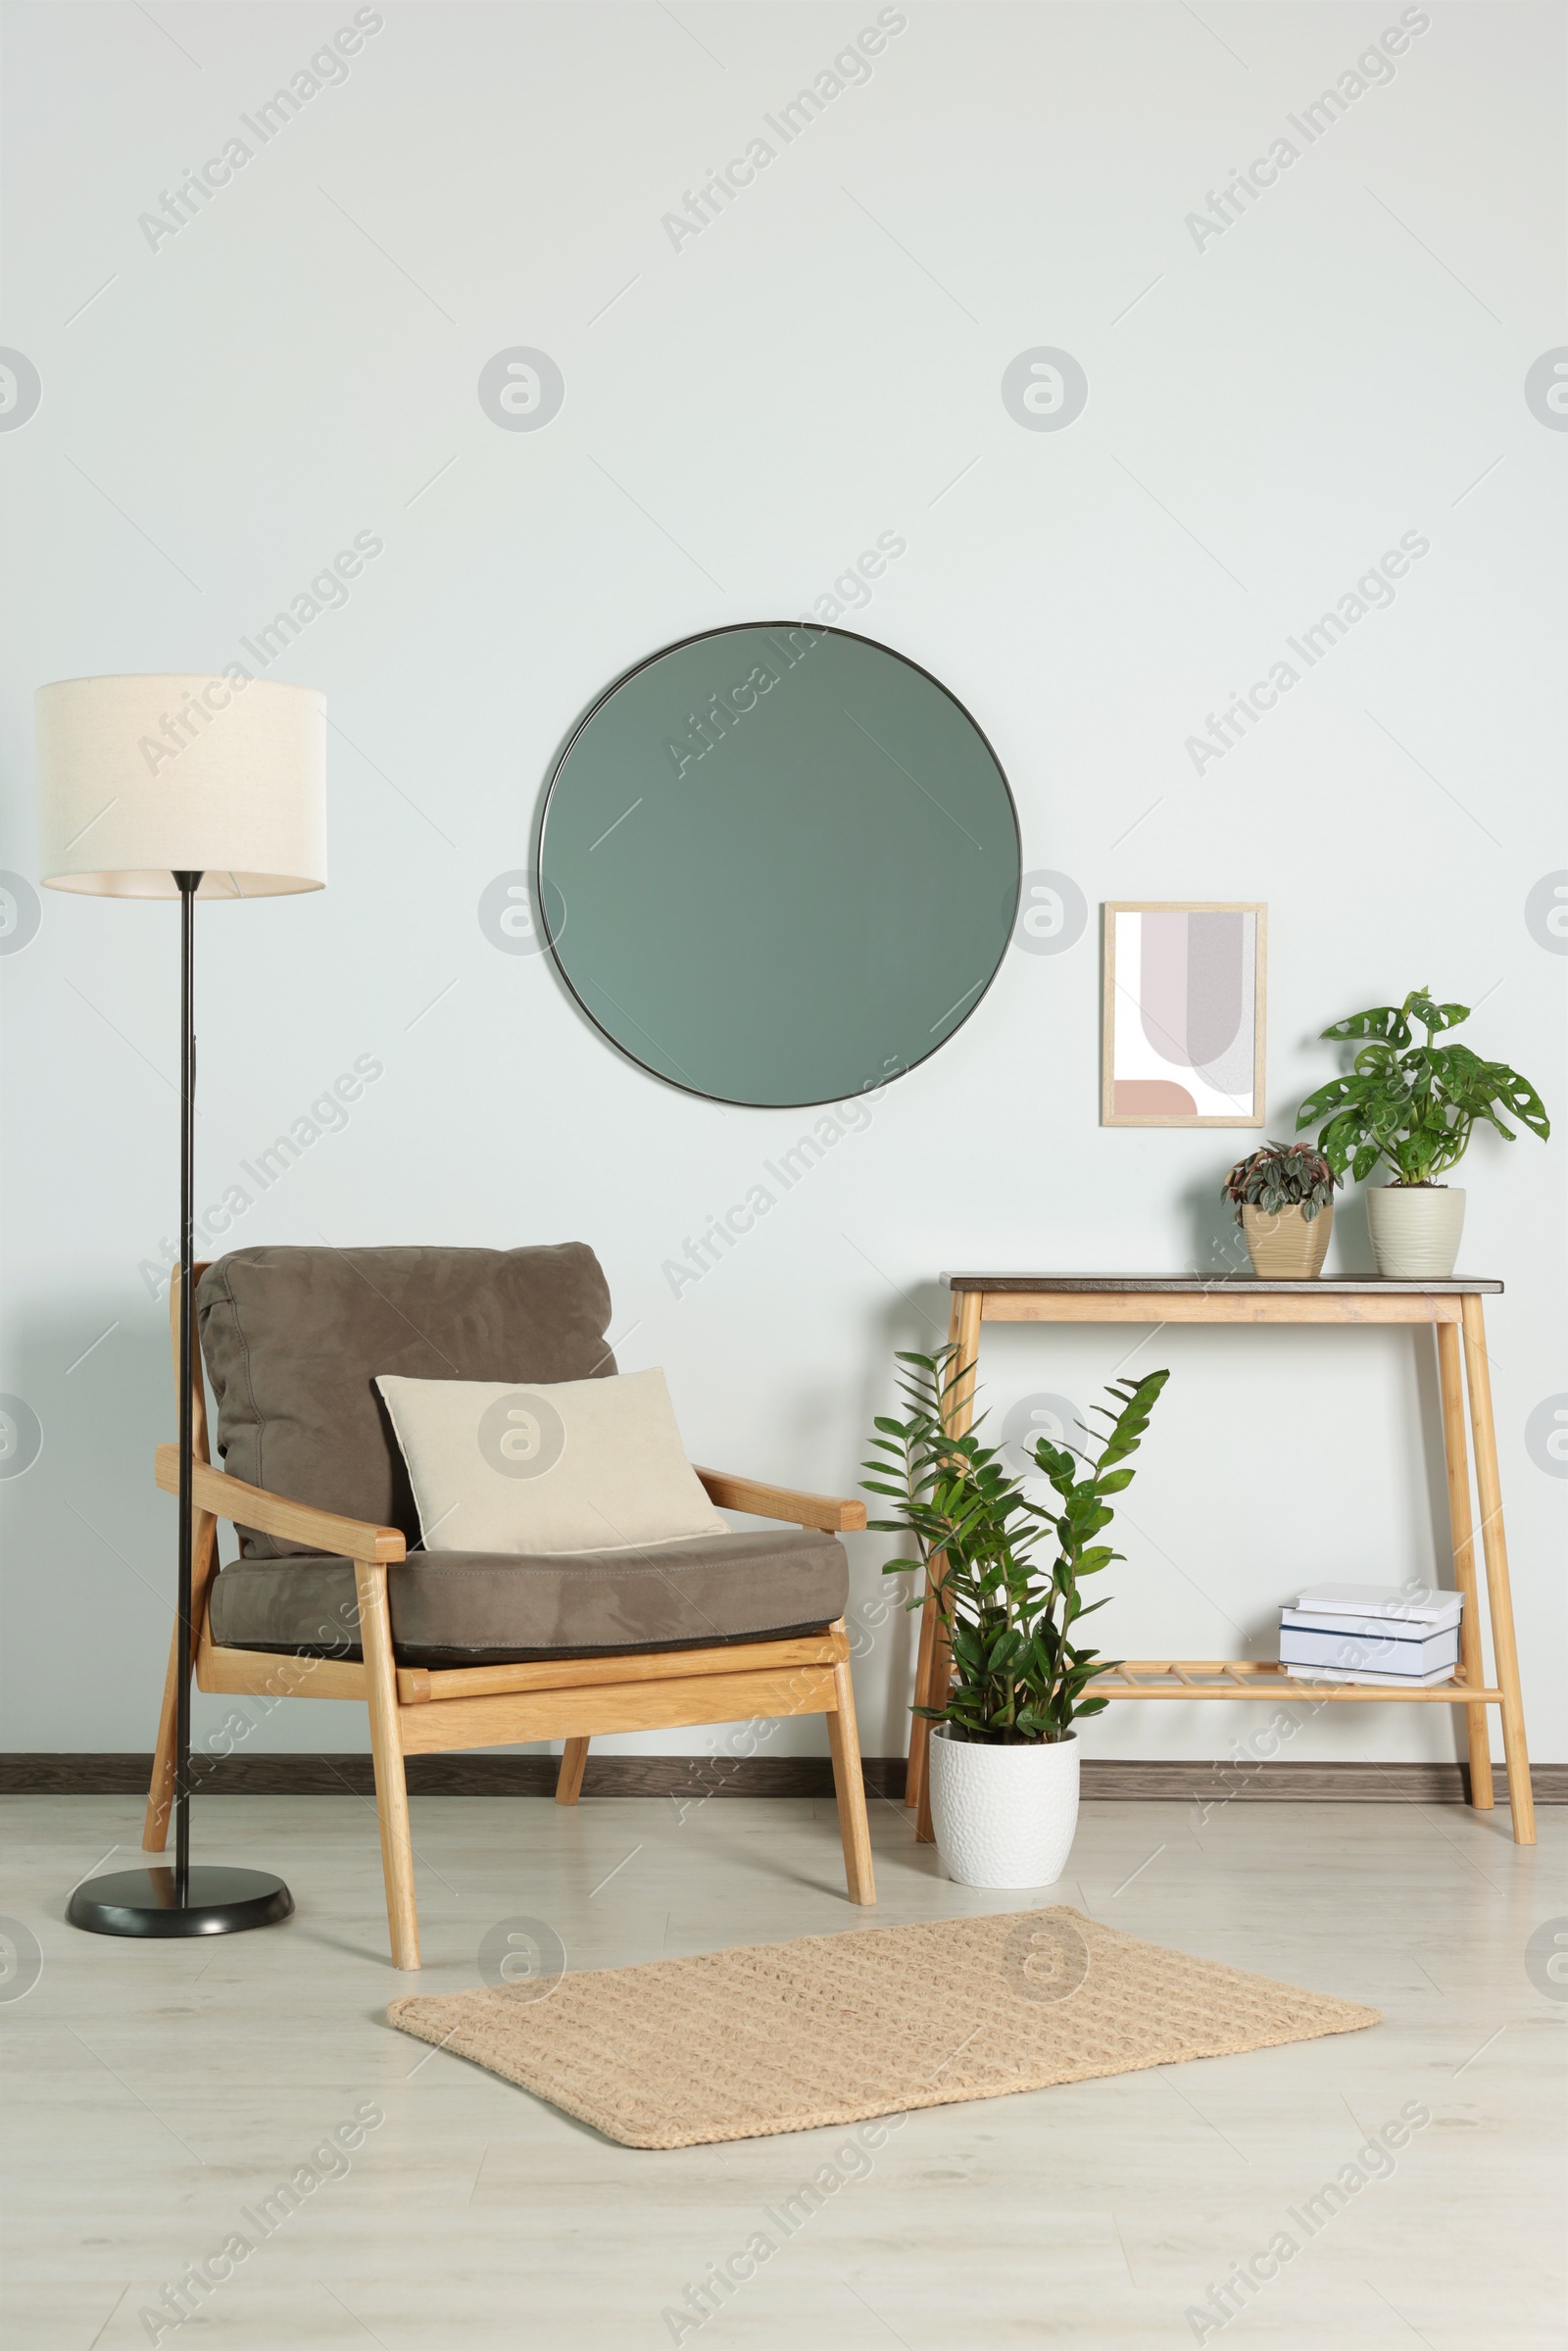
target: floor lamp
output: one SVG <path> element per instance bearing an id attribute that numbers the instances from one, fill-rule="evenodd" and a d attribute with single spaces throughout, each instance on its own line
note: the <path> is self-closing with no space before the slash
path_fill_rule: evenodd
<path id="1" fill-rule="evenodd" d="M 325 884 L 324 697 L 312 689 L 229 675 L 137 675 L 75 679 L 43 686 L 36 695 L 41 877 L 49 887 L 91 896 L 179 901 L 181 919 L 180 1232 L 178 1568 L 173 1866 L 158 1865 L 88 1879 L 74 1891 L 67 1913 L 74 1926 L 101 1934 L 160 1937 L 227 1933 L 280 1921 L 294 1909 L 287 1886 L 269 1873 L 190 1862 L 189 1769 L 192 1627 L 193 1295 L 194 901 L 245 899 L 318 889 Z"/>

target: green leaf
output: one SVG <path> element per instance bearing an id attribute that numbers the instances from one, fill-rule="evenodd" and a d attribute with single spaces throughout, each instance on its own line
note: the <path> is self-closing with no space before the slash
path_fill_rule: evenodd
<path id="1" fill-rule="evenodd" d="M 1411 1033 L 1403 1008 L 1386 1005 L 1353 1014 L 1326 1028 L 1319 1034 L 1324 1041 L 1349 1041 L 1357 1038 L 1376 1037 L 1403 1046 L 1411 1041 Z"/>
<path id="2" fill-rule="evenodd" d="M 1405 1001 L 1404 1011 L 1412 1015 L 1431 1031 L 1438 1032 L 1459 1025 L 1470 1016 L 1469 1007 L 1453 1004 L 1437 1004 L 1425 991 L 1412 991 Z"/>
<path id="3" fill-rule="evenodd" d="M 1543 1140 L 1549 1138 L 1550 1123 L 1541 1098 L 1527 1080 L 1500 1064 L 1488 1064 L 1489 1068 L 1498 1072 L 1501 1082 L 1499 1090 L 1509 1111 Z"/>

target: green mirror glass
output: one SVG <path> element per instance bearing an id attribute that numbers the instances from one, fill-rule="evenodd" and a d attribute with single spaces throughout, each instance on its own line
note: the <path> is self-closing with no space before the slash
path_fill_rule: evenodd
<path id="1" fill-rule="evenodd" d="M 1017 817 L 1004 776 L 985 736 L 956 698 L 914 662 L 843 630 L 779 623 L 716 630 L 660 651 L 611 687 L 575 728 L 553 772 L 541 823 L 536 879 L 544 928 L 560 969 L 589 1017 L 627 1055 L 674 1085 L 710 1098 L 760 1107 L 843 1100 L 896 1077 L 936 1052 L 972 1011 L 1000 965 L 1016 914 L 1020 868 Z"/>

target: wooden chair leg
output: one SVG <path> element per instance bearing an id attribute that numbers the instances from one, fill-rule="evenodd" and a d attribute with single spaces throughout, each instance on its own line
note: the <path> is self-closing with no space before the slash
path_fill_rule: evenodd
<path id="1" fill-rule="evenodd" d="M 578 1801 L 590 1743 L 588 1737 L 567 1739 L 564 1742 L 556 1790 L 556 1802 L 571 1806 Z"/>
<path id="2" fill-rule="evenodd" d="M 1534 1845 L 1536 1830 L 1513 1617 L 1481 1294 L 1467 1294 L 1462 1301 L 1464 1350 L 1489 1596 L 1489 1612 L 1497 1688 L 1501 1693 L 1502 1727 L 1514 1842 Z"/>
<path id="3" fill-rule="evenodd" d="M 1460 1661 L 1465 1680 L 1477 1689 L 1485 1684 L 1464 1407 L 1460 1339 L 1456 1325 L 1440 1323 L 1436 1327 L 1454 1583 L 1464 1599 L 1460 1630 Z M 1487 1705 L 1466 1707 L 1471 1806 L 1491 1810 L 1494 1801 Z"/>
<path id="4" fill-rule="evenodd" d="M 387 1592 L 387 1568 L 381 1563 L 355 1561 L 362 1645 L 366 1670 L 378 1818 L 393 1964 L 401 1970 L 417 1970 L 420 1966 L 410 1822 Z"/>
<path id="5" fill-rule="evenodd" d="M 827 1719 L 849 1895 L 853 1903 L 872 1905 L 876 1899 L 862 1770 L 850 1667 L 846 1661 L 834 1667 L 836 1707 Z"/>
<path id="6" fill-rule="evenodd" d="M 142 1841 L 144 1851 L 157 1852 L 166 1850 L 172 1811 L 178 1655 L 178 1611 L 172 1634 Z M 204 1628 L 209 1591 L 216 1563 L 217 1519 L 209 1512 L 195 1512 L 193 1524 L 192 1616 L 192 1651 L 185 1671 L 192 1672 Z M 198 1450 L 205 1458 L 205 1444 Z"/>
<path id="7" fill-rule="evenodd" d="M 167 1846 L 172 1808 L 174 1766 L 176 1690 L 179 1667 L 179 1629 L 177 1619 L 172 1628 L 142 1840 L 144 1850 L 161 1853 Z"/>
<path id="8" fill-rule="evenodd" d="M 178 1661 L 177 1609 L 172 1639 L 143 1834 L 143 1849 L 154 1852 L 166 1850 L 172 1810 Z M 193 1671 L 205 1625 L 209 1589 L 217 1561 L 217 1520 L 210 1512 L 196 1511 L 193 1515 L 191 1655 L 184 1666 L 187 1675 Z M 204 1374 L 199 1347 L 192 1369 L 192 1427 L 194 1459 L 206 1466 L 210 1460 Z M 179 1389 L 181 1272 L 176 1266 L 170 1281 L 169 1305 L 176 1411 L 180 1402 Z M 208 1268 L 205 1260 L 193 1265 L 193 1279 L 198 1281 Z"/>

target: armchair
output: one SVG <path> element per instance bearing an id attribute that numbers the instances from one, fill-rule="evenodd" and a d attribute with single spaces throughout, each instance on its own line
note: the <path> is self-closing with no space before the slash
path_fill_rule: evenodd
<path id="1" fill-rule="evenodd" d="M 252 1248 L 194 1269 L 201 1348 L 218 1401 L 218 1450 L 232 1466 L 212 1465 L 201 1366 L 196 1367 L 192 1656 L 172 1645 L 143 1840 L 155 1852 L 168 1842 L 178 1675 L 192 1672 L 202 1691 L 365 1699 L 368 1713 L 393 1964 L 419 1967 L 405 1756 L 556 1738 L 564 1740 L 556 1800 L 576 1802 L 593 1735 L 820 1712 L 827 1718 L 850 1899 L 875 1900 L 844 1612 L 848 1565 L 837 1534 L 865 1526 L 864 1505 L 701 1468 L 696 1472 L 716 1507 L 789 1523 L 788 1531 L 695 1537 L 647 1548 L 547 1556 L 423 1551 L 400 1454 L 373 1385 L 378 1374 L 544 1383 L 612 1374 L 608 1288 L 591 1250 L 571 1246 L 519 1249 Z M 218 1520 L 239 1529 L 241 1557 L 217 1566 Z M 176 1446 L 157 1448 L 157 1485 L 177 1492 Z"/>

